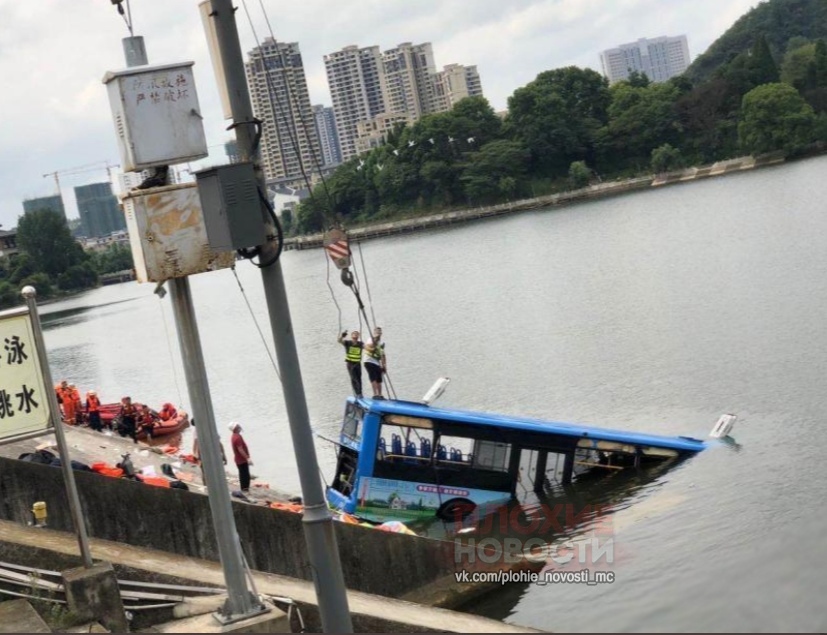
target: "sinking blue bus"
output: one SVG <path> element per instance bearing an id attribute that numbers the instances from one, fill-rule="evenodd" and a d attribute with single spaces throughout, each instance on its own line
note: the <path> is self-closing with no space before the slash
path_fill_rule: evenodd
<path id="1" fill-rule="evenodd" d="M 338 445 L 338 457 L 335 477 L 327 492 L 327 501 L 333 508 L 376 522 L 439 517 L 450 521 L 490 506 L 499 506 L 516 497 L 518 482 L 525 491 L 540 492 L 552 481 L 568 486 L 586 471 L 612 471 L 638 468 L 646 463 L 677 460 L 705 449 L 707 442 L 689 437 L 673 437 L 606 429 L 566 423 L 432 407 L 424 403 L 350 397 L 347 402 Z"/>

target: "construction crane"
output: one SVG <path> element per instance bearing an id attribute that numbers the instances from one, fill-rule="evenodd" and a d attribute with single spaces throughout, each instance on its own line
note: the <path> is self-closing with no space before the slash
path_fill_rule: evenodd
<path id="1" fill-rule="evenodd" d="M 106 169 L 110 183 L 112 178 L 112 169 L 119 167 L 119 164 L 113 164 L 106 160 L 62 170 L 52 172 L 43 174 L 43 178 L 54 177 L 58 196 L 61 194 L 60 177 L 79 174 L 104 169 Z"/>

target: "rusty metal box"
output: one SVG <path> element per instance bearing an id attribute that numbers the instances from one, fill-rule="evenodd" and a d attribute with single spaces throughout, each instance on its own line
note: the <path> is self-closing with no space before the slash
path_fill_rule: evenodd
<path id="1" fill-rule="evenodd" d="M 139 171 L 152 167 L 193 161 L 209 155 L 193 74 L 193 61 L 176 64 L 132 67 L 125 70 L 107 72 L 103 80 L 106 85 L 115 126 L 122 167 L 125 172 Z"/>
<path id="2" fill-rule="evenodd" d="M 197 188 L 195 182 L 141 190 L 133 190 L 123 198 L 123 203 L 138 282 L 162 282 L 166 280 L 231 267 L 235 261 L 235 251 L 217 251 L 211 248 L 207 235 Z"/>

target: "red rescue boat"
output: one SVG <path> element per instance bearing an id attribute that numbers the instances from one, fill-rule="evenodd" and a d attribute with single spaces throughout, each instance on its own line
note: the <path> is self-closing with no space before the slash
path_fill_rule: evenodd
<path id="1" fill-rule="evenodd" d="M 155 424 L 152 430 L 152 437 L 155 438 L 179 433 L 190 426 L 188 414 L 182 410 L 177 410 L 175 415 L 165 420 L 161 419 L 158 411 L 150 409 L 155 419 Z M 100 405 L 101 421 L 104 427 L 111 427 L 117 431 L 117 421 L 121 406 L 121 403 L 109 403 Z M 145 430 L 139 428 L 137 435 L 138 440 L 145 440 L 147 435 Z M 134 402 L 132 403 L 136 406 L 136 410 L 140 411 L 142 404 Z"/>

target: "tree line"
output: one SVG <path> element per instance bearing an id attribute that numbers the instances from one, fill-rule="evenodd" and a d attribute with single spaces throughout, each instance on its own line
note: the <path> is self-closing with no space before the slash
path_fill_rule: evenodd
<path id="1" fill-rule="evenodd" d="M 19 253 L 6 258 L 0 258 L 0 308 L 7 308 L 21 304 L 20 290 L 27 285 L 33 285 L 37 290 L 39 298 L 44 299 L 97 287 L 100 275 L 134 268 L 130 248 L 120 245 L 111 245 L 103 252 L 87 253 L 73 238 L 64 218 L 53 210 L 43 209 L 28 212 L 19 218 L 16 237 Z"/>
<path id="2" fill-rule="evenodd" d="M 516 90 L 508 100 L 508 114 L 501 119 L 483 97 L 465 98 L 449 112 L 425 116 L 413 125 L 397 127 L 381 146 L 343 164 L 292 213 L 285 212 L 282 219 L 288 234 L 315 233 L 336 222 L 355 224 L 543 195 L 603 180 L 671 170 L 745 155 L 778 152 L 794 156 L 827 141 L 827 45 L 823 39 L 789 38 L 785 50 L 773 52 L 764 34 L 696 85 L 686 75 L 655 84 L 642 74 L 632 73 L 628 80 L 611 85 L 596 71 L 573 66 L 541 72 L 532 82 Z"/>

